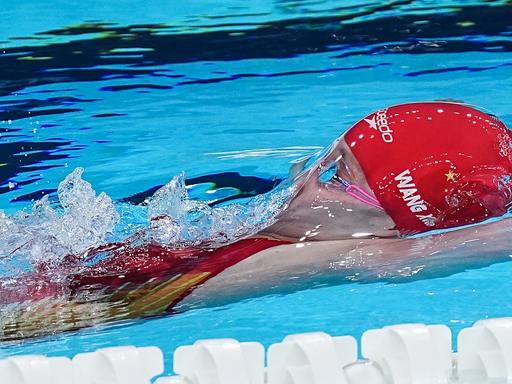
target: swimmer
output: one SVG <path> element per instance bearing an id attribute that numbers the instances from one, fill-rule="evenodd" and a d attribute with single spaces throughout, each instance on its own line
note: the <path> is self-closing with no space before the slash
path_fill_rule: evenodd
<path id="1" fill-rule="evenodd" d="M 288 183 L 293 183 L 295 192 L 275 222 L 258 233 L 217 249 L 203 248 L 176 249 L 154 243 L 144 244 L 133 242 L 106 245 L 89 251 L 86 259 L 80 255 L 70 255 L 62 261 L 59 270 L 67 271 L 65 280 L 55 283 L 48 278 L 55 266 L 40 264 L 34 273 L 19 277 L 16 283 L 24 289 L 0 291 L 0 303 L 10 303 L 29 300 L 31 310 L 22 312 L 3 326 L 3 339 L 35 335 L 43 328 L 34 302 L 42 301 L 48 310 L 49 298 L 56 298 L 57 309 L 67 317 L 50 321 L 68 325 L 68 330 L 103 321 L 158 315 L 204 305 L 218 305 L 242 298 L 288 288 L 286 282 L 298 289 L 311 283 L 311 278 L 340 275 L 340 270 L 357 271 L 362 274 L 383 276 L 405 262 L 413 264 L 420 258 L 425 265 L 425 257 L 462 262 L 475 261 L 485 248 L 486 257 L 507 258 L 508 240 L 512 227 L 509 219 L 473 225 L 505 215 L 512 204 L 512 133 L 496 117 L 466 105 L 446 102 L 429 102 L 397 105 L 382 109 L 363 118 L 319 155 L 294 162 Z M 304 278 L 290 282 L 289 276 Z M 477 239 L 487 239 L 485 247 Z M 437 231 L 437 235 L 427 235 L 431 231 Z"/>

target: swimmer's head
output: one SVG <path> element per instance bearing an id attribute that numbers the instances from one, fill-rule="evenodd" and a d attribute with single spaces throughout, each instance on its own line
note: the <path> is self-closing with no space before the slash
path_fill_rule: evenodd
<path id="1" fill-rule="evenodd" d="M 392 237 L 472 224 L 503 215 L 512 203 L 512 134 L 496 117 L 465 105 L 445 102 L 426 102 L 405 104 L 384 108 L 360 120 L 327 149 L 306 163 L 299 162 L 292 169 L 293 180 L 297 191 L 274 225 L 268 228 L 268 233 L 282 237 L 309 240 L 331 240 L 359 237 Z"/>
<path id="2" fill-rule="evenodd" d="M 296 160 L 290 171 L 290 177 L 293 182 L 296 192 L 288 204 L 288 208 L 279 214 L 278 221 L 268 228 L 265 233 L 277 237 L 302 241 L 317 240 L 337 240 L 350 238 L 371 237 L 394 237 L 399 234 L 393 221 L 380 204 L 366 182 L 365 175 L 354 155 L 341 136 L 329 147 L 312 157 Z"/>
<path id="3" fill-rule="evenodd" d="M 476 223 L 494 217 L 503 215 L 512 203 L 512 135 L 505 125 L 495 117 L 466 105 L 442 102 L 404 104 L 382 109 L 360 120 L 341 137 L 335 146 L 348 147 L 363 173 L 367 185 L 382 208 L 393 221 L 397 230 L 403 234 L 409 234 Z"/>

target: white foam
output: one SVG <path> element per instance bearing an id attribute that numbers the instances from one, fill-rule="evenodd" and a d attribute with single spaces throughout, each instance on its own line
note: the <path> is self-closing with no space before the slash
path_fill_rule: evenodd
<path id="1" fill-rule="evenodd" d="M 216 247 L 231 243 L 239 239 L 253 234 L 274 222 L 277 216 L 285 207 L 293 191 L 292 187 L 278 189 L 267 194 L 257 196 L 242 203 L 234 203 L 218 207 L 211 207 L 205 202 L 190 199 L 186 190 L 184 174 L 181 173 L 156 192 L 150 200 L 148 206 L 148 216 L 150 220 L 149 236 L 152 240 L 162 244 L 177 246 L 203 246 Z"/>
<path id="2" fill-rule="evenodd" d="M 97 195 L 92 186 L 81 178 L 83 168 L 77 168 L 62 181 L 58 188 L 58 196 L 61 208 L 52 208 L 47 195 L 35 202 L 30 213 L 22 211 L 11 217 L 0 211 L 0 254 L 3 258 L 24 256 L 34 263 L 59 259 L 69 254 L 80 255 L 89 249 L 105 242 L 107 238 L 113 231 L 119 217 L 111 198 L 104 193 Z"/>
<path id="3" fill-rule="evenodd" d="M 283 210 L 293 191 L 291 187 L 278 189 L 269 193 L 245 200 L 241 203 L 234 203 L 212 208 L 205 202 L 190 199 L 186 189 L 184 172 L 175 177 L 152 196 L 146 208 L 124 204 L 115 205 L 111 198 L 104 193 L 96 194 L 90 183 L 82 179 L 83 169 L 78 167 L 62 181 L 58 188 L 59 207 L 53 208 L 47 196 L 34 203 L 31 212 L 21 211 L 10 217 L 0 210 L 0 259 L 4 265 L 2 269 L 6 271 L 5 264 L 21 265 L 25 260 L 34 265 L 42 261 L 48 262 L 59 260 L 68 255 L 83 256 L 89 250 L 111 241 L 130 241 L 155 242 L 172 247 L 199 246 L 215 248 L 251 235 L 274 222 L 278 214 Z M 10 268 L 14 276 L 17 268 Z M 138 232 L 137 236 L 129 238 L 134 232 Z"/>

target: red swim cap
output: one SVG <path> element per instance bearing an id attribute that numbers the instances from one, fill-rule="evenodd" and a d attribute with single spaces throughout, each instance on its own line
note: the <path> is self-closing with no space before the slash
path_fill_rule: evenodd
<path id="1" fill-rule="evenodd" d="M 428 102 L 397 105 L 377 111 L 354 125 L 343 137 L 360 164 L 369 185 L 382 206 L 392 219 L 401 233 L 408 234 L 475 223 L 491 217 L 504 215 L 512 201 L 512 134 L 501 121 L 494 117 L 465 105 L 443 102 Z"/>

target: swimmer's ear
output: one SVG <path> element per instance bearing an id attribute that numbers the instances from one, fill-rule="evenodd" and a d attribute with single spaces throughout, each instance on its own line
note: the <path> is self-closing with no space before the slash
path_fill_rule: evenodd
<path id="1" fill-rule="evenodd" d="M 288 175 L 288 180 L 293 180 L 299 174 L 303 171 L 305 167 L 308 162 L 314 155 L 308 155 L 291 161 L 291 164 L 290 169 Z"/>

